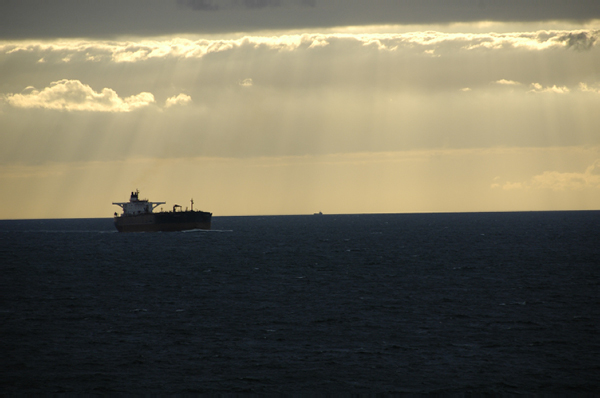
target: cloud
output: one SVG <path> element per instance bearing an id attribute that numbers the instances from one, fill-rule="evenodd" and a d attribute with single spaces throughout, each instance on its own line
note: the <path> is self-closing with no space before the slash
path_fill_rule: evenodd
<path id="1" fill-rule="evenodd" d="M 590 92 L 600 94 L 600 88 L 595 88 L 589 87 L 586 83 L 580 82 L 579 85 L 580 90 L 584 92 Z"/>
<path id="2" fill-rule="evenodd" d="M 245 87 L 251 87 L 253 84 L 253 80 L 251 78 L 247 78 L 239 82 L 239 85 Z"/>
<path id="3" fill-rule="evenodd" d="M 168 108 L 173 106 L 182 105 L 186 105 L 193 101 L 192 100 L 190 96 L 182 93 L 181 93 L 176 96 L 171 97 L 166 100 L 165 107 Z"/>
<path id="4" fill-rule="evenodd" d="M 534 82 L 529 85 L 529 90 L 525 91 L 528 93 L 538 93 L 561 94 L 565 94 L 570 93 L 572 89 L 575 89 L 575 87 L 570 88 L 564 85 L 561 86 L 557 85 L 550 85 L 544 86 L 540 83 Z M 600 93 L 600 88 L 589 87 L 587 83 L 580 82 L 577 86 L 581 92 Z M 493 82 L 497 84 L 504 86 L 522 86 L 522 83 L 515 81 L 503 79 Z"/>
<path id="5" fill-rule="evenodd" d="M 530 189 L 543 189 L 555 191 L 580 190 L 594 188 L 600 188 L 600 159 L 597 159 L 592 165 L 588 166 L 584 172 L 570 172 L 546 171 L 541 174 L 535 175 L 529 181 L 521 182 L 507 182 L 500 184 L 496 182 L 492 184 L 492 188 L 501 188 L 505 190 Z"/>
<path id="6" fill-rule="evenodd" d="M 568 87 L 564 86 L 555 86 L 557 85 L 543 87 L 541 84 L 537 83 L 532 83 L 531 86 L 532 89 L 528 92 L 537 93 L 546 93 L 565 94 L 569 92 L 570 91 Z"/>
<path id="7" fill-rule="evenodd" d="M 509 80 L 503 79 L 501 79 L 495 82 L 496 83 L 502 85 L 519 85 L 522 84 L 516 81 Z"/>
<path id="8" fill-rule="evenodd" d="M 465 48 L 472 50 L 483 48 L 490 49 L 500 49 L 509 47 L 514 48 L 523 48 L 533 50 L 545 50 L 559 48 L 574 48 L 580 50 L 590 50 L 595 44 L 600 34 L 600 30 L 579 30 L 575 31 L 547 31 L 525 32 L 498 34 L 494 33 L 472 35 L 468 35 L 464 38 L 472 43 L 466 43 Z"/>
<path id="9" fill-rule="evenodd" d="M 310 44 L 308 48 L 309 48 L 325 47 L 329 45 L 329 42 L 325 39 L 316 39 Z"/>
<path id="10" fill-rule="evenodd" d="M 76 40 L 0 42 L 0 52 L 12 57 L 22 53 L 35 54 L 40 62 L 49 63 L 99 62 L 107 59 L 117 63 L 131 63 L 163 58 L 188 59 L 201 58 L 208 55 L 240 49 L 283 51 L 309 50 L 334 45 L 338 46 L 373 47 L 383 52 L 396 51 L 402 49 L 438 57 L 459 51 L 493 51 L 513 49 L 517 50 L 544 51 L 577 47 L 589 50 L 597 45 L 600 30 L 577 30 L 573 31 L 547 31 L 502 33 L 448 33 L 431 31 L 400 33 L 365 33 L 359 34 L 337 33 L 322 34 L 318 33 L 296 34 L 273 36 L 247 36 L 237 39 L 204 39 L 194 40 L 185 38 L 163 39 L 147 39 L 136 41 Z M 576 45 L 579 36 L 587 38 L 586 45 Z"/>
<path id="11" fill-rule="evenodd" d="M 559 37 L 558 39 L 564 42 L 567 46 L 579 51 L 588 50 L 593 46 L 596 41 L 598 37 L 598 32 L 588 32 L 583 31 L 579 32 L 570 32 L 564 35 Z"/>
<path id="12" fill-rule="evenodd" d="M 28 87 L 28 92 L 21 94 L 7 94 L 4 99 L 12 106 L 22 108 L 39 108 L 70 111 L 115 112 L 128 112 L 154 103 L 154 96 L 150 93 L 144 92 L 122 99 L 118 95 L 115 91 L 109 88 L 105 88 L 100 92 L 96 92 L 88 85 L 84 84 L 77 80 L 70 80 L 64 79 L 52 83 L 47 87 L 41 90 Z"/>

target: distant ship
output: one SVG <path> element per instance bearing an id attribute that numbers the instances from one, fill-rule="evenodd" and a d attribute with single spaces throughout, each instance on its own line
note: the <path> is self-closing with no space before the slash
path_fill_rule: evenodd
<path id="1" fill-rule="evenodd" d="M 139 199 L 139 191 L 137 190 L 131 194 L 129 202 L 114 202 L 111 204 L 119 206 L 123 209 L 123 213 L 119 216 L 115 211 L 114 218 L 115 228 L 120 232 L 147 232 L 170 231 L 179 231 L 197 229 L 211 230 L 211 223 L 212 213 L 193 209 L 193 198 L 191 201 L 191 210 L 183 210 L 180 205 L 174 205 L 172 211 L 166 212 L 162 211 L 157 213 L 152 212 L 156 207 L 167 202 L 151 202 L 146 199 Z"/>

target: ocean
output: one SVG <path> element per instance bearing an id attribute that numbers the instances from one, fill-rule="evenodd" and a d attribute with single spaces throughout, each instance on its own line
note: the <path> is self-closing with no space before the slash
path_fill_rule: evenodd
<path id="1" fill-rule="evenodd" d="M 415 393 L 600 394 L 600 211 L 546 212 L 224 217 L 213 217 L 213 230 L 164 233 L 117 233 L 110 219 L 36 220 L 0 220 L 0 393 L 4 395 L 49 393 L 222 394 L 391 394 Z"/>

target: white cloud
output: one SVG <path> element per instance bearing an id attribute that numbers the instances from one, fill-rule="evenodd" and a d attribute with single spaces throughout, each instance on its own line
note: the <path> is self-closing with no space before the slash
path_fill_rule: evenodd
<path id="1" fill-rule="evenodd" d="M 502 85 L 519 85 L 522 84 L 516 81 L 509 80 L 503 79 L 501 79 L 495 82 L 496 83 Z"/>
<path id="2" fill-rule="evenodd" d="M 555 85 L 551 86 L 547 86 L 545 87 L 538 83 L 532 83 L 531 86 L 531 90 L 528 92 L 539 93 L 548 93 L 565 94 L 569 92 L 570 91 L 568 87 L 564 86 L 557 86 Z"/>
<path id="3" fill-rule="evenodd" d="M 9 94 L 5 96 L 5 100 L 11 105 L 15 107 L 26 108 L 40 108 L 70 111 L 115 112 L 128 112 L 138 108 L 147 106 L 154 102 L 154 96 L 150 93 L 144 92 L 125 98 L 120 98 L 116 92 L 109 88 L 105 88 L 100 92 L 96 92 L 88 85 L 82 83 L 78 80 L 71 80 L 63 79 L 63 80 L 52 82 L 49 87 L 39 90 L 28 87 L 28 93 L 18 94 Z"/>
<path id="4" fill-rule="evenodd" d="M 181 93 L 176 96 L 171 97 L 166 100 L 165 107 L 168 108 L 173 106 L 182 105 L 186 105 L 193 101 L 192 100 L 190 96 L 182 93 Z"/>
<path id="5" fill-rule="evenodd" d="M 313 40 L 309 47 L 310 48 L 325 47 L 329 45 L 329 42 L 325 39 L 318 38 L 314 40 Z"/>

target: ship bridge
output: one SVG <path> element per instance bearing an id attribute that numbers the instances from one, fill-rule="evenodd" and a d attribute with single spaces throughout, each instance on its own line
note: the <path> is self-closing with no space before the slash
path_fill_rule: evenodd
<path id="1" fill-rule="evenodd" d="M 129 202 L 112 202 L 113 206 L 114 205 L 120 206 L 123 210 L 123 215 L 125 216 L 141 214 L 145 214 L 152 213 L 155 208 L 162 204 L 164 204 L 167 202 L 151 202 L 146 199 L 139 199 L 139 190 L 135 190 L 137 191 L 131 193 Z"/>

